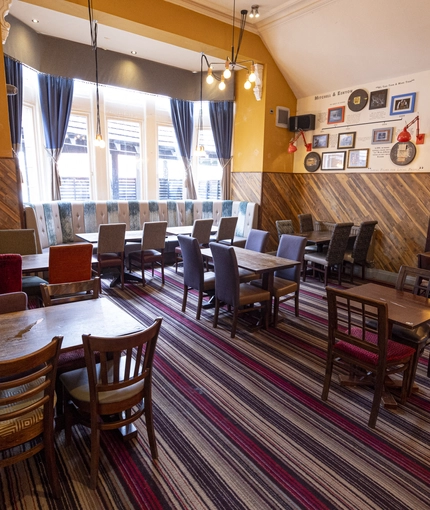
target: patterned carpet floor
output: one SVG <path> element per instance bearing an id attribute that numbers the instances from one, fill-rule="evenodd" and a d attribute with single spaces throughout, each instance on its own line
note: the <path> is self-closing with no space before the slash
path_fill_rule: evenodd
<path id="1" fill-rule="evenodd" d="M 51 500 L 41 456 L 0 471 L 0 509 L 187 509 L 191 510 L 340 509 L 428 509 L 430 504 L 430 380 L 426 376 L 428 356 L 420 360 L 417 376 L 420 391 L 395 410 L 381 409 L 375 430 L 369 429 L 367 425 L 373 394 L 371 388 L 340 388 L 335 376 L 327 403 L 320 399 L 325 365 L 327 315 L 324 286 L 310 277 L 300 292 L 300 317 L 295 317 L 291 306 L 282 305 L 282 321 L 276 329 L 253 332 L 241 321 L 235 339 L 230 338 L 231 315 L 222 313 L 218 329 L 212 327 L 213 310 L 204 310 L 200 321 L 195 321 L 196 295 L 191 293 L 186 314 L 181 313 L 182 276 L 167 268 L 164 288 L 158 275 L 145 286 L 128 284 L 124 291 L 104 285 L 103 299 L 111 299 L 147 326 L 158 316 L 163 318 L 154 367 L 154 413 L 159 460 L 152 463 L 144 422 L 137 422 L 138 438 L 124 443 L 116 432 L 102 434 L 102 450 L 98 489 L 92 492 L 88 487 L 90 432 L 82 426 L 74 427 L 72 445 L 65 446 L 64 431 L 55 435 L 59 473 L 63 494 L 61 501 Z"/>

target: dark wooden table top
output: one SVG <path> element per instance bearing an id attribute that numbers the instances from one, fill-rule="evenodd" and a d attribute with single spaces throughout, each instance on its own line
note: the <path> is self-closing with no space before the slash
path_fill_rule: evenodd
<path id="1" fill-rule="evenodd" d="M 49 266 L 49 252 L 43 252 L 45 253 L 38 254 L 22 255 L 22 272 L 25 273 L 35 272 L 42 271 L 47 271 Z"/>
<path id="2" fill-rule="evenodd" d="M 92 334 L 100 336 L 116 336 L 144 329 L 143 325 L 126 312 L 106 298 L 102 298 L 77 302 L 4 314 L 1 315 L 0 326 L 0 361 L 22 356 L 39 349 L 47 344 L 55 335 L 63 335 L 62 352 L 82 346 L 82 334 Z"/>
<path id="3" fill-rule="evenodd" d="M 136 230 L 134 231 L 126 231 L 125 236 L 125 242 L 140 242 L 142 238 L 142 230 Z M 93 233 L 88 233 L 74 234 L 79 238 L 87 242 L 94 243 L 98 243 L 98 232 L 91 232 Z"/>
<path id="4" fill-rule="evenodd" d="M 363 297 L 386 302 L 388 306 L 388 319 L 393 324 L 398 324 L 412 329 L 430 320 L 430 300 L 422 296 L 418 296 L 408 292 L 400 291 L 390 287 L 370 283 L 347 289 L 347 293 L 354 296 Z"/>
<path id="5" fill-rule="evenodd" d="M 306 237 L 307 241 L 311 243 L 317 244 L 324 243 L 329 243 L 332 237 L 332 232 L 327 230 L 328 231 L 314 231 L 304 232 L 296 235 L 298 235 L 304 237 Z M 351 238 L 357 236 L 354 234 L 349 234 Z"/>

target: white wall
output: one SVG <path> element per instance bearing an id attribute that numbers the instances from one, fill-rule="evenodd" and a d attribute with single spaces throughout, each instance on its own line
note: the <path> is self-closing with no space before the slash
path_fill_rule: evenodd
<path id="1" fill-rule="evenodd" d="M 359 85 L 351 88 L 326 92 L 298 100 L 297 109 L 297 115 L 312 114 L 316 116 L 315 130 L 304 132 L 308 143 L 313 141 L 313 135 L 329 134 L 328 148 L 311 148 L 322 157 L 325 152 L 346 151 L 345 170 L 322 170 L 321 165 L 315 173 L 340 172 L 368 173 L 383 172 L 430 172 L 430 166 L 430 80 L 430 70 L 412 75 Z M 416 145 L 416 156 L 408 165 L 395 165 L 390 157 L 390 152 L 397 140 L 397 136 L 407 124 L 419 114 L 420 118 L 420 133 L 426 134 L 424 145 Z M 354 149 L 369 149 L 367 168 L 348 168 L 348 149 L 338 148 L 338 133 L 351 133 L 356 132 Z M 416 92 L 414 112 L 405 114 L 398 113 L 390 114 L 392 97 Z M 369 95 L 369 99 L 364 109 L 358 112 L 351 111 L 348 106 L 348 98 L 355 89 L 364 89 Z M 303 164 L 307 153 L 301 137 L 296 144 L 298 149 L 294 156 L 294 173 L 308 173 Z M 386 108 L 369 109 L 370 100 L 370 92 L 388 89 Z M 391 143 L 372 143 L 372 133 L 374 129 L 387 128 L 393 128 L 393 134 Z M 336 124 L 327 124 L 328 109 L 339 106 L 345 106 L 344 122 Z M 411 142 L 415 145 L 417 124 L 415 122 L 408 131 L 412 134 Z"/>

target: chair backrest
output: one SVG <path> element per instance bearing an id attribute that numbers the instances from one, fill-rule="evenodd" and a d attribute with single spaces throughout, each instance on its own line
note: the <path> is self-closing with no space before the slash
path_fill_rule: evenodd
<path id="1" fill-rule="evenodd" d="M 312 214 L 306 213 L 308 214 L 299 214 L 298 217 L 300 229 L 300 233 L 309 232 L 314 230 L 314 227 Z"/>
<path id="2" fill-rule="evenodd" d="M 377 221 L 365 221 L 360 224 L 360 228 L 355 240 L 352 251 L 352 257 L 354 260 L 354 262 L 365 262 L 375 228 Z"/>
<path id="3" fill-rule="evenodd" d="M 225 245 L 221 243 L 210 243 L 213 259 L 215 275 L 215 296 L 221 301 L 227 304 L 235 307 L 238 306 L 239 300 L 239 274 L 236 254 L 233 246 Z"/>
<path id="4" fill-rule="evenodd" d="M 285 234 L 281 236 L 277 252 L 277 256 L 292 260 L 296 260 L 301 262 L 300 265 L 290 268 L 277 271 L 273 274 L 276 276 L 287 280 L 294 281 L 300 286 L 300 282 L 301 268 L 307 241 L 306 237 Z"/>
<path id="5" fill-rule="evenodd" d="M 245 245 L 245 249 L 246 249 L 262 253 L 266 252 L 266 248 L 269 238 L 269 232 L 261 230 L 255 229 L 251 229 L 248 235 Z"/>
<path id="6" fill-rule="evenodd" d="M 98 254 L 111 253 L 123 253 L 124 251 L 126 224 L 124 223 L 112 223 L 110 224 L 100 224 L 98 232 L 98 239 L 97 252 Z"/>
<path id="7" fill-rule="evenodd" d="M 91 279 L 92 273 L 92 269 L 91 265 L 93 250 L 93 245 L 89 243 L 75 243 L 68 245 L 51 246 L 49 250 L 49 283 L 54 284 L 83 281 Z"/>
<path id="8" fill-rule="evenodd" d="M 339 223 L 335 225 L 331 239 L 328 247 L 326 259 L 329 265 L 339 264 L 343 263 L 345 253 L 347 248 L 349 237 L 353 223 Z"/>
<path id="9" fill-rule="evenodd" d="M 387 303 L 377 300 L 366 298 L 352 296 L 345 291 L 326 286 L 327 293 L 329 349 L 338 341 L 343 341 L 376 354 L 379 355 L 379 362 L 382 363 L 386 359 L 388 336 L 388 308 Z"/>
<path id="10" fill-rule="evenodd" d="M 35 233 L 33 229 L 11 229 L 9 230 L 0 230 L 0 254 L 15 253 L 22 255 L 34 254 L 37 253 Z"/>
<path id="11" fill-rule="evenodd" d="M 42 284 L 40 285 L 44 306 L 49 306 L 91 299 L 95 299 L 99 297 L 100 282 L 100 278 L 98 277 L 93 279 L 84 281 L 58 284 Z"/>
<path id="12" fill-rule="evenodd" d="M 22 292 L 22 258 L 20 254 L 0 254 L 0 294 L 15 292 Z"/>
<path id="13" fill-rule="evenodd" d="M 53 338 L 51 342 L 39 350 L 18 358 L 0 362 L 0 373 L 2 377 L 0 381 L 0 429 L 7 428 L 8 434 L 1 433 L 2 443 L 2 449 L 11 448 L 29 441 L 40 436 L 47 440 L 53 441 L 54 401 L 57 362 L 63 337 L 59 336 Z M 0 461 L 0 468 L 27 458 L 35 454 L 43 448 L 44 444 L 38 444 L 9 458 L 4 457 Z M 51 433 L 43 434 L 46 427 L 50 429 Z"/>
<path id="14" fill-rule="evenodd" d="M 144 330 L 131 334 L 112 337 L 102 337 L 87 335 L 82 335 L 87 370 L 90 394 L 90 401 L 95 407 L 91 406 L 93 412 L 99 413 L 99 406 L 104 400 L 105 404 L 117 405 L 121 409 L 126 410 L 140 403 L 145 396 L 144 392 L 147 385 L 151 386 L 153 360 L 157 341 L 162 321 L 162 318 L 156 318 L 151 326 Z M 117 392 L 117 395 L 111 394 L 107 392 Z"/>
<path id="15" fill-rule="evenodd" d="M 197 290 L 203 290 L 204 270 L 204 265 L 199 242 L 196 238 L 182 235 L 178 235 L 178 239 L 182 254 L 183 262 L 184 285 Z"/>
<path id="16" fill-rule="evenodd" d="M 397 278 L 395 287 L 397 290 L 410 291 L 414 294 L 418 295 L 422 295 L 429 299 L 430 295 L 430 270 L 406 266 L 401 266 Z"/>
<path id="17" fill-rule="evenodd" d="M 167 221 L 160 221 L 156 222 L 145 222 L 143 225 L 143 229 L 141 247 L 142 251 L 151 249 L 160 251 L 164 250 L 165 246 L 165 242 L 167 225 Z"/>
<path id="18" fill-rule="evenodd" d="M 12 292 L 5 294 L 0 294 L 0 314 L 3 314 L 11 312 L 26 310 L 28 305 L 28 298 L 26 292 Z"/>
<path id="19" fill-rule="evenodd" d="M 197 219 L 194 221 L 193 228 L 191 236 L 197 239 L 199 245 L 206 245 L 209 243 L 211 231 L 213 223 L 213 218 L 207 219 Z"/>
<path id="20" fill-rule="evenodd" d="M 238 217 L 221 217 L 216 237 L 216 242 L 223 240 L 229 240 L 233 244 Z"/>
<path id="21" fill-rule="evenodd" d="M 281 235 L 286 234 L 294 234 L 294 229 L 292 220 L 278 220 L 274 223 L 276 223 L 277 235 L 278 233 L 278 239 L 280 239 Z"/>

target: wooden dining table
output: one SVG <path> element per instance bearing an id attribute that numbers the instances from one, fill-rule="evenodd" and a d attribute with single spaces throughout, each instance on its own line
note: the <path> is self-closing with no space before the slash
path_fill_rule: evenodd
<path id="1" fill-rule="evenodd" d="M 38 308 L 4 314 L 1 315 L 0 324 L 0 361 L 8 360 L 26 355 L 39 349 L 48 344 L 54 336 L 60 335 L 64 336 L 61 351 L 65 352 L 82 347 L 82 334 L 92 334 L 100 336 L 117 336 L 141 330 L 145 327 L 124 310 L 105 297 L 96 299 L 74 302 L 55 306 Z"/>
<path id="2" fill-rule="evenodd" d="M 317 245 L 318 251 L 321 251 L 323 245 L 328 245 L 332 237 L 333 232 L 329 230 L 323 230 L 319 231 L 313 231 L 303 232 L 296 235 L 306 237 L 308 243 Z M 349 238 L 355 238 L 356 234 L 350 233 Z"/>

